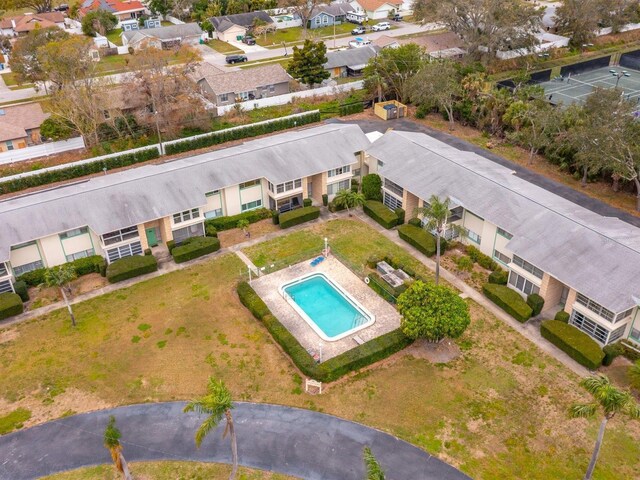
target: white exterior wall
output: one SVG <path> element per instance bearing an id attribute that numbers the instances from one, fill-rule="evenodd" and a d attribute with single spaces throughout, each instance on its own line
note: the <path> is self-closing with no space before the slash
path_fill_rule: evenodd
<path id="1" fill-rule="evenodd" d="M 497 250 L 502 253 L 509 256 L 511 258 L 513 258 L 513 254 L 507 247 L 509 240 L 505 237 L 497 233 L 496 230 L 494 246 L 494 250 Z M 493 256 L 493 251 L 491 255 Z"/>
<path id="2" fill-rule="evenodd" d="M 481 242 L 483 239 L 484 220 L 477 216 L 471 212 L 465 209 L 464 212 L 462 225 L 467 229 L 481 236 Z M 467 238 L 465 238 L 465 243 L 476 246 L 480 249 L 481 245 Z"/>
<path id="3" fill-rule="evenodd" d="M 203 208 L 203 212 L 206 212 L 219 209 L 223 209 L 223 215 L 225 215 L 225 209 L 223 205 L 222 194 L 222 189 L 217 194 L 206 197 L 207 202 Z"/>
<path id="4" fill-rule="evenodd" d="M 44 260 L 41 256 L 39 248 L 37 241 L 36 243 L 16 250 L 12 250 L 10 256 L 10 260 L 11 266 L 19 266 L 34 262 L 41 260 L 44 262 Z"/>
<path id="5" fill-rule="evenodd" d="M 61 240 L 62 247 L 64 251 L 65 256 L 92 249 L 94 249 L 94 247 L 90 233 L 79 235 L 69 238 Z"/>
<path id="6" fill-rule="evenodd" d="M 52 267 L 66 263 L 66 258 L 62 248 L 62 244 L 58 235 L 51 235 L 40 239 L 39 242 L 42 256 L 44 262 L 47 267 Z"/>

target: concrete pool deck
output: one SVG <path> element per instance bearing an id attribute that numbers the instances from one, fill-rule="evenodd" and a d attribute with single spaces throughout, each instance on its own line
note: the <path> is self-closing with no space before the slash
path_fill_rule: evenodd
<path id="1" fill-rule="evenodd" d="M 324 361 L 354 348 L 359 344 L 353 339 L 356 335 L 366 342 L 400 327 L 400 316 L 394 307 L 383 299 L 350 270 L 333 256 L 330 256 L 314 268 L 310 265 L 311 259 L 302 262 L 266 275 L 252 281 L 251 285 L 266 304 L 274 315 L 295 337 L 305 349 L 318 353 L 322 344 L 322 360 Z M 280 294 L 278 290 L 281 285 L 310 273 L 322 273 L 339 285 L 352 297 L 375 316 L 375 324 L 335 341 L 324 341 L 318 335 L 308 324 Z"/>

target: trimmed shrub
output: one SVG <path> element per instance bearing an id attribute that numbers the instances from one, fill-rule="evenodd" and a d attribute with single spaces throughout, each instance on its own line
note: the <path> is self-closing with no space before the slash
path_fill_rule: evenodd
<path id="1" fill-rule="evenodd" d="M 152 256 L 145 256 L 135 255 L 117 260 L 107 266 L 106 275 L 109 282 L 114 283 L 118 282 L 156 271 L 158 268 L 156 257 Z"/>
<path id="2" fill-rule="evenodd" d="M 380 176 L 376 174 L 367 174 L 362 179 L 362 192 L 367 200 L 371 200 L 380 201 L 382 200 L 382 192 L 381 194 L 382 182 Z"/>
<path id="3" fill-rule="evenodd" d="M 305 198 L 303 201 L 303 206 L 306 207 L 312 206 L 312 199 L 310 198 Z"/>
<path id="4" fill-rule="evenodd" d="M 45 276 L 46 268 L 41 268 L 24 273 L 15 279 L 19 281 L 23 281 L 29 286 L 34 287 L 45 283 Z"/>
<path id="5" fill-rule="evenodd" d="M 205 220 L 205 230 L 207 226 L 215 228 L 217 232 L 237 228 L 238 222 L 241 220 L 246 220 L 251 224 L 265 219 L 272 218 L 272 213 L 270 209 L 262 208 L 231 216 L 224 216 Z"/>
<path id="6" fill-rule="evenodd" d="M 275 225 L 279 225 L 279 213 L 277 210 L 273 210 L 272 213 L 272 223 Z"/>
<path id="7" fill-rule="evenodd" d="M 407 223 L 410 225 L 422 228 L 422 224 L 420 219 L 416 217 L 409 219 Z"/>
<path id="8" fill-rule="evenodd" d="M 150 248 L 148 248 L 144 250 L 144 255 L 147 256 L 152 255 L 152 252 Z"/>
<path id="9" fill-rule="evenodd" d="M 528 320 L 532 314 L 532 309 L 525 301 L 518 292 L 506 286 L 488 283 L 483 285 L 483 293 L 498 306 L 517 320 L 522 323 Z"/>
<path id="10" fill-rule="evenodd" d="M 604 357 L 602 363 L 605 366 L 610 366 L 615 358 L 621 355 L 625 355 L 625 347 L 619 342 L 615 342 L 617 343 L 610 344 L 603 347 Z"/>
<path id="11" fill-rule="evenodd" d="M 382 226 L 387 229 L 393 228 L 398 222 L 398 218 L 396 214 L 379 201 L 369 200 L 364 203 L 363 208 L 364 213 L 373 219 Z"/>
<path id="12" fill-rule="evenodd" d="M 218 235 L 216 227 L 210 224 L 208 226 L 205 222 L 205 236 L 210 237 L 217 237 Z"/>
<path id="13" fill-rule="evenodd" d="M 408 225 L 401 225 L 398 229 L 398 233 L 401 239 L 402 239 L 417 249 L 426 256 L 433 256 L 436 252 L 436 241 L 435 237 L 421 228 L 416 226 L 407 224 Z"/>
<path id="14" fill-rule="evenodd" d="M 82 276 L 91 273 L 100 273 L 105 268 L 106 264 L 105 258 L 99 255 L 95 255 L 79 259 L 66 263 L 73 267 L 77 276 Z M 47 270 L 46 268 L 40 268 L 23 274 L 16 279 L 25 282 L 27 286 L 31 286 L 34 287 L 45 283 L 45 274 Z M 51 267 L 55 269 L 57 267 Z"/>
<path id="15" fill-rule="evenodd" d="M 13 286 L 16 294 L 18 294 L 23 302 L 25 302 L 29 300 L 28 288 L 26 282 L 22 281 L 16 281 Z"/>
<path id="16" fill-rule="evenodd" d="M 556 314 L 554 318 L 555 320 L 560 321 L 564 323 L 568 323 L 570 318 L 570 314 L 569 313 L 564 311 L 565 310 L 561 310 L 556 313 Z"/>
<path id="17" fill-rule="evenodd" d="M 401 225 L 405 223 L 405 210 L 401 208 L 397 208 L 394 212 L 398 218 L 397 225 Z"/>
<path id="18" fill-rule="evenodd" d="M 2 320 L 19 314 L 23 312 L 23 303 L 21 297 L 15 293 L 8 292 L 0 294 L 0 320 Z"/>
<path id="19" fill-rule="evenodd" d="M 241 303 L 258 319 L 262 321 L 263 317 L 271 313 L 266 305 L 250 285 L 246 282 L 240 282 L 237 287 L 237 292 Z"/>
<path id="20" fill-rule="evenodd" d="M 601 364 L 605 354 L 596 341 L 574 326 L 555 320 L 546 320 L 541 325 L 540 333 L 543 337 L 566 353 L 580 364 L 592 370 L 597 369 Z"/>
<path id="21" fill-rule="evenodd" d="M 502 285 L 506 285 L 508 281 L 508 272 L 505 271 L 501 269 L 500 269 L 493 271 L 488 277 L 488 279 L 489 283 Z"/>
<path id="22" fill-rule="evenodd" d="M 328 206 L 328 210 L 333 213 L 338 211 L 342 211 L 346 209 L 347 208 L 343 205 L 337 205 L 334 199 L 333 201 L 329 202 Z"/>
<path id="23" fill-rule="evenodd" d="M 206 237 L 193 237 L 188 239 L 179 246 L 174 248 L 172 252 L 173 259 L 177 263 L 181 263 L 216 251 L 220 249 L 220 242 L 218 238 L 204 236 Z"/>
<path id="24" fill-rule="evenodd" d="M 543 308 L 544 304 L 544 298 L 537 294 L 533 293 L 528 296 L 526 302 L 532 309 L 532 316 L 536 316 L 539 315 Z"/>
<path id="25" fill-rule="evenodd" d="M 385 299 L 391 303 L 395 304 L 398 296 L 407 290 L 408 286 L 404 284 L 394 288 L 382 279 L 382 278 L 377 272 L 373 272 L 368 275 L 369 280 L 370 280 L 368 285 L 377 293 Z"/>
<path id="26" fill-rule="evenodd" d="M 176 248 L 176 242 L 173 240 L 171 240 L 166 242 L 167 249 L 168 249 L 170 254 L 172 254 L 174 248 Z M 206 230 L 206 227 L 205 228 Z"/>
<path id="27" fill-rule="evenodd" d="M 466 253 L 471 257 L 473 261 L 477 263 L 482 267 L 488 270 L 493 271 L 500 269 L 500 265 L 489 256 L 483 253 L 476 247 L 472 245 L 466 245 Z"/>
<path id="28" fill-rule="evenodd" d="M 285 229 L 303 223 L 319 218 L 320 214 L 320 209 L 317 207 L 309 206 L 287 212 L 280 215 L 280 220 L 279 224 L 281 229 Z"/>
<path id="29" fill-rule="evenodd" d="M 327 194 L 323 194 L 322 196 L 322 200 L 323 206 L 327 207 L 328 205 L 328 196 Z"/>
<path id="30" fill-rule="evenodd" d="M 339 115 L 341 116 L 352 115 L 350 114 L 360 113 L 364 111 L 364 106 L 363 102 L 357 102 L 353 103 L 340 105 L 339 110 Z"/>

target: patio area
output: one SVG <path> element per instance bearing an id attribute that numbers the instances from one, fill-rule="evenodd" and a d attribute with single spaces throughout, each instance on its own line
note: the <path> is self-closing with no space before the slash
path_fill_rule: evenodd
<path id="1" fill-rule="evenodd" d="M 400 327 L 400 316 L 393 306 L 388 303 L 377 294 L 350 270 L 338 260 L 331 255 L 315 267 L 310 266 L 311 260 L 307 260 L 284 269 L 263 276 L 252 281 L 251 285 L 278 319 L 296 338 L 305 349 L 313 354 L 321 354 L 322 362 L 358 346 L 355 336 L 366 342 Z M 281 285 L 309 273 L 322 273 L 338 284 L 366 309 L 375 315 L 375 323 L 363 329 L 336 341 L 324 341 L 318 335 L 281 295 L 278 290 Z"/>

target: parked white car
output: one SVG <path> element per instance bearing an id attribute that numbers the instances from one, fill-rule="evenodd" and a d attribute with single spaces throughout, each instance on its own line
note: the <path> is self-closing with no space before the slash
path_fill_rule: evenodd
<path id="1" fill-rule="evenodd" d="M 349 46 L 352 48 L 359 48 L 371 45 L 372 42 L 367 38 L 357 37 L 353 40 L 349 42 Z"/>
<path id="2" fill-rule="evenodd" d="M 373 26 L 372 29 L 374 31 L 380 31 L 389 30 L 392 28 L 391 27 L 390 23 L 386 22 L 382 22 Z"/>

